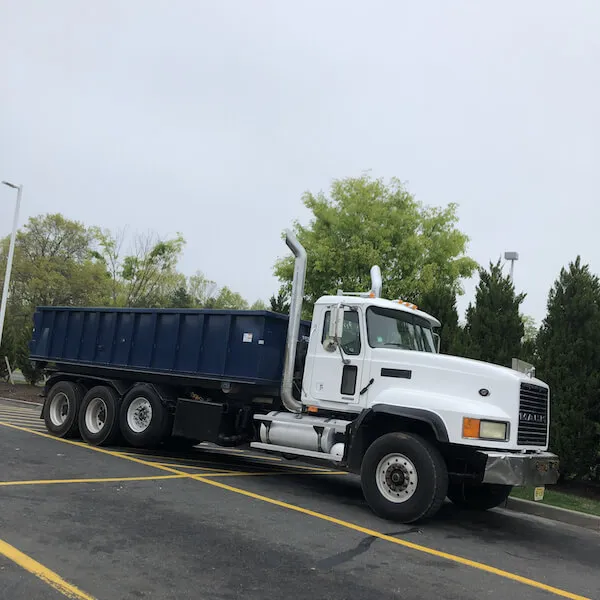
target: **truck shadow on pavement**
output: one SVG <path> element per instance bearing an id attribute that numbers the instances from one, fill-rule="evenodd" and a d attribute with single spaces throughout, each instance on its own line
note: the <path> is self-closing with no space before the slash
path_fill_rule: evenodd
<path id="1" fill-rule="evenodd" d="M 577 528 L 501 509 L 480 512 L 460 509 L 447 501 L 433 518 L 416 526 L 396 524 L 382 520 L 373 515 L 363 496 L 359 478 L 353 474 L 303 473 L 299 468 L 296 475 L 291 471 L 299 465 L 306 470 L 312 467 L 294 460 L 268 461 L 263 458 L 244 453 L 221 453 L 200 448 L 195 448 L 186 452 L 157 451 L 153 453 L 142 451 L 134 454 L 154 462 L 167 462 L 184 468 L 197 465 L 231 471 L 264 473 L 267 477 L 260 477 L 260 484 L 256 484 L 257 478 L 228 477 L 227 484 L 297 503 L 301 506 L 365 525 L 391 535 L 410 536 L 430 533 L 449 541 L 470 541 L 513 548 L 508 554 L 530 560 L 532 556 L 540 556 L 540 549 L 545 559 L 559 559 L 567 554 L 571 557 L 576 556 L 580 562 L 597 569 L 600 563 L 597 551 L 599 539 L 597 535 Z M 276 475 L 286 471 L 286 477 L 268 477 L 268 473 Z M 352 551 L 361 552 L 365 549 L 361 546 Z M 122 448 L 121 451 L 134 452 L 131 448 Z"/>

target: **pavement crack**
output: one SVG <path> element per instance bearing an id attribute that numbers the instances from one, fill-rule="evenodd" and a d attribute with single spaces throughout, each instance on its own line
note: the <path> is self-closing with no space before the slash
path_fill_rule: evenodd
<path id="1" fill-rule="evenodd" d="M 368 551 L 373 543 L 379 539 L 373 536 L 367 536 L 360 541 L 357 546 L 326 558 L 317 563 L 316 568 L 324 570 L 333 568 L 345 563 Z M 391 536 L 404 535 L 412 533 L 421 533 L 420 529 L 416 527 L 412 527 L 395 532 L 392 532 L 385 534 Z"/>
<path id="2" fill-rule="evenodd" d="M 317 563 L 317 569 L 330 569 L 347 562 L 369 550 L 370 546 L 378 539 L 373 536 L 367 536 L 359 542 L 359 544 L 355 547 L 324 559 Z"/>

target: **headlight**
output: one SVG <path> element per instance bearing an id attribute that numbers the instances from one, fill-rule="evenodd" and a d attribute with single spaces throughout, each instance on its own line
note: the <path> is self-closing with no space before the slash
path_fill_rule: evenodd
<path id="1" fill-rule="evenodd" d="M 504 422 L 482 420 L 465 417 L 463 419 L 463 438 L 491 440 L 507 440 L 508 427 L 508 423 Z"/>

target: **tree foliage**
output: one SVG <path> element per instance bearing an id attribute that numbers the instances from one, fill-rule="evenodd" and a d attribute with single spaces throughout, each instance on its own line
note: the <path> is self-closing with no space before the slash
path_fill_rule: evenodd
<path id="1" fill-rule="evenodd" d="M 308 191 L 303 197 L 303 202 L 313 215 L 308 227 L 295 222 L 294 229 L 299 240 L 307 250 L 308 260 L 305 293 L 305 299 L 310 307 L 323 293 L 336 293 L 339 288 L 349 291 L 365 291 L 370 289 L 370 267 L 377 263 L 382 269 L 384 293 L 386 297 L 412 299 L 433 291 L 437 287 L 452 289 L 455 293 L 461 291 L 460 278 L 471 276 L 477 264 L 465 255 L 467 236 L 457 229 L 456 205 L 450 204 L 445 208 L 425 207 L 410 194 L 396 178 L 386 185 L 381 179 L 373 179 L 365 175 L 361 177 L 333 181 L 329 198 L 322 193 L 314 195 Z M 289 292 L 293 276 L 293 257 L 288 256 L 276 262 L 275 274 Z"/>
<path id="2" fill-rule="evenodd" d="M 519 356 L 520 359 L 535 366 L 538 360 L 537 349 L 537 341 L 539 329 L 534 318 L 528 315 L 523 315 L 522 320 L 524 328 L 524 334 L 522 340 L 521 352 Z"/>
<path id="3" fill-rule="evenodd" d="M 456 301 L 456 293 L 450 288 L 437 288 L 423 295 L 418 302 L 419 308 L 428 313 L 434 316 L 441 322 L 442 326 L 438 332 L 441 338 L 440 349 L 440 353 L 457 355 L 461 354 L 463 348 L 462 340 L 463 336 L 459 322 Z"/>
<path id="4" fill-rule="evenodd" d="M 219 288 L 200 272 L 188 278 L 176 269 L 185 243 L 180 235 L 165 239 L 152 233 L 135 236 L 128 245 L 124 230 L 114 233 L 69 220 L 59 214 L 47 214 L 31 218 L 17 234 L 8 308 L 0 352 L 0 378 L 6 378 L 7 374 L 4 357 L 8 357 L 12 366 L 20 369 L 27 380 L 33 383 L 39 380 L 41 374 L 28 360 L 28 343 L 31 338 L 33 312 L 37 306 L 111 306 L 196 308 L 200 307 L 231 308 L 247 308 L 248 304 L 241 295 L 226 287 Z M 9 242 L 8 238 L 0 241 L 0 287 L 5 269 Z"/>
<path id="5" fill-rule="evenodd" d="M 562 269 L 548 296 L 547 315 L 542 324 L 538 340 L 538 364 L 537 375 L 549 384 L 551 392 L 551 447 L 560 456 L 562 473 L 572 476 L 587 476 L 596 463 L 600 446 L 600 335 L 600 283 L 598 277 L 590 272 L 588 265 L 583 265 L 579 256 L 567 267 Z"/>
<path id="6" fill-rule="evenodd" d="M 289 294 L 283 288 L 278 291 L 277 296 L 273 295 L 269 301 L 271 311 L 282 314 L 289 314 L 290 307 Z"/>
<path id="7" fill-rule="evenodd" d="M 182 277 L 176 270 L 177 263 L 182 253 L 185 241 L 180 234 L 170 239 L 163 239 L 152 233 L 135 236 L 130 251 L 124 254 L 123 249 L 124 232 L 114 235 L 110 232 L 97 230 L 98 246 L 95 257 L 102 262 L 110 278 L 111 286 L 111 304 L 118 306 L 141 307 L 163 305 L 166 298 L 172 297 L 176 290 L 183 285 Z"/>
<path id="8" fill-rule="evenodd" d="M 109 283 L 104 266 L 95 258 L 93 250 L 96 232 L 80 223 L 66 219 L 61 214 L 48 214 L 30 218 L 17 234 L 8 305 L 1 350 L 0 362 L 4 364 L 4 356 L 8 357 L 12 367 L 21 369 L 26 379 L 33 383 L 42 375 L 33 368 L 28 358 L 28 343 L 31 337 L 33 312 L 36 306 L 52 305 L 57 306 L 75 306 L 87 303 L 100 304 L 105 303 L 109 296 Z M 4 276 L 9 241 L 6 237 L 0 246 L 0 273 Z M 5 376 L 6 369 L 2 368 L 0 374 Z"/>
<path id="9" fill-rule="evenodd" d="M 476 290 L 475 304 L 469 304 L 466 313 L 465 338 L 465 353 L 468 357 L 510 367 L 513 358 L 518 358 L 521 351 L 521 341 L 524 335 L 524 325 L 519 311 L 526 294 L 516 294 L 514 286 L 509 276 L 503 274 L 500 260 L 496 264 L 490 263 L 489 270 L 479 269 L 480 280 Z"/>

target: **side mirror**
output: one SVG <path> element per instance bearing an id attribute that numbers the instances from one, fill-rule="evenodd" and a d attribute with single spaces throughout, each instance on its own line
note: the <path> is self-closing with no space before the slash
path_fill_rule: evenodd
<path id="1" fill-rule="evenodd" d="M 433 336 L 435 341 L 436 349 L 436 353 L 440 354 L 441 339 L 440 335 L 437 333 L 433 333 Z"/>
<path id="2" fill-rule="evenodd" d="M 339 344 L 341 340 L 343 333 L 344 308 L 340 303 L 336 306 L 331 308 L 331 316 L 329 324 L 329 337 Z"/>
<path id="3" fill-rule="evenodd" d="M 334 352 L 340 345 L 343 332 L 343 328 L 344 310 L 342 305 L 339 304 L 330 308 L 330 317 L 327 336 L 323 343 L 324 349 L 329 352 Z"/>

